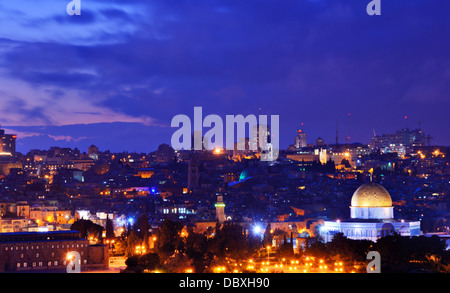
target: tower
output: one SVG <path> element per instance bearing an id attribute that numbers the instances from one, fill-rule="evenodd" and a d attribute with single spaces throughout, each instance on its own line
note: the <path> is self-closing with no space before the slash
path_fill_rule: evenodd
<path id="1" fill-rule="evenodd" d="M 200 178 L 199 169 L 199 163 L 197 159 L 193 156 L 190 160 L 188 166 L 188 190 L 191 192 L 199 186 L 199 176 Z"/>
<path id="2" fill-rule="evenodd" d="M 303 122 L 302 124 L 302 128 L 297 130 L 297 133 L 295 137 L 295 146 L 297 149 L 300 148 L 307 147 L 307 136 L 305 132 L 303 130 Z"/>
<path id="3" fill-rule="evenodd" d="M 90 158 L 94 160 L 98 160 L 99 158 L 99 151 L 98 147 L 94 146 L 96 145 L 91 145 L 88 149 L 88 154 Z"/>
<path id="4" fill-rule="evenodd" d="M 225 215 L 224 211 L 225 207 L 225 203 L 223 201 L 223 196 L 219 195 L 218 197 L 217 195 L 217 201 L 215 205 L 216 211 L 216 216 L 219 223 L 223 223 L 225 220 Z"/>

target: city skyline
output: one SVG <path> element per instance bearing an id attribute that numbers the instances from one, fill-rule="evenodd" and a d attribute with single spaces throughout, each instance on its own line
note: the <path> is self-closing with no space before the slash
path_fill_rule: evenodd
<path id="1" fill-rule="evenodd" d="M 310 144 L 320 136 L 327 143 L 334 143 L 337 123 L 342 144 L 349 135 L 351 142 L 369 143 L 374 131 L 378 134 L 392 133 L 407 126 L 412 129 L 420 127 L 433 138 L 432 145 L 450 145 L 450 138 L 444 133 L 450 122 L 447 112 L 450 101 L 447 96 L 449 88 L 449 41 L 444 31 L 450 27 L 448 16 L 450 4 L 436 1 L 384 2 L 381 16 L 367 16 L 365 3 L 358 1 L 284 1 L 244 2 L 176 1 L 130 1 L 82 1 L 81 15 L 67 16 L 65 1 L 48 1 L 38 5 L 32 1 L 1 3 L 0 52 L 0 124 L 7 132 L 17 134 L 17 151 L 26 152 L 31 148 L 48 148 L 53 146 L 86 148 L 93 143 L 103 150 L 147 152 L 156 150 L 160 143 L 169 143 L 174 130 L 170 126 L 170 120 L 177 114 L 192 116 L 194 106 L 202 106 L 207 114 L 228 115 L 261 113 L 280 116 L 280 148 L 284 149 L 294 142 L 295 133 L 302 123 Z"/>

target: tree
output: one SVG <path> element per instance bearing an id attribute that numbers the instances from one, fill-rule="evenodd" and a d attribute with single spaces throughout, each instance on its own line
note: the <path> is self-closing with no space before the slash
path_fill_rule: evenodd
<path id="1" fill-rule="evenodd" d="M 293 256 L 294 253 L 293 248 L 293 244 L 291 240 L 291 244 L 287 242 L 286 234 L 284 234 L 283 241 L 279 248 L 279 252 L 280 256 L 287 257 L 289 257 Z"/>
<path id="2" fill-rule="evenodd" d="M 132 228 L 133 232 L 137 235 L 145 247 L 148 248 L 148 239 L 149 235 L 148 230 L 149 232 L 150 227 L 147 215 L 144 213 L 138 218 L 136 222 L 133 226 Z"/>
<path id="3" fill-rule="evenodd" d="M 115 242 L 114 246 L 114 250 L 115 254 L 120 255 L 124 255 L 126 252 L 127 245 L 127 241 L 124 239 L 119 239 Z"/>
<path id="4" fill-rule="evenodd" d="M 107 239 L 111 239 L 115 237 L 114 228 L 114 226 L 112 220 L 108 217 L 106 221 L 106 237 Z"/>
<path id="5" fill-rule="evenodd" d="M 159 255 L 162 260 L 164 260 L 173 254 L 178 246 L 181 240 L 180 233 L 183 228 L 183 224 L 181 223 L 169 220 L 165 220 L 162 224 L 160 228 L 157 233 L 157 237 L 156 248 Z"/>
<path id="6" fill-rule="evenodd" d="M 160 259 L 158 254 L 156 253 L 149 253 L 144 255 L 139 258 L 139 264 L 141 264 L 143 268 L 151 271 L 154 270 L 160 266 Z"/>
<path id="7" fill-rule="evenodd" d="M 270 222 L 269 222 L 266 227 L 265 232 L 263 238 L 263 247 L 272 246 L 272 242 L 273 238 L 272 235 L 271 226 Z"/>
<path id="8" fill-rule="evenodd" d="M 129 257 L 135 255 L 136 253 L 136 246 L 140 246 L 141 244 L 141 242 L 138 236 L 132 231 L 131 231 L 127 238 L 127 240 L 125 252 L 125 256 Z"/>
<path id="9" fill-rule="evenodd" d="M 96 224 L 89 220 L 80 219 L 75 222 L 71 225 L 71 230 L 75 230 L 80 232 L 82 238 L 88 239 L 91 237 L 98 239 L 98 241 L 101 241 L 103 229 L 103 227 L 97 224 Z"/>
<path id="10" fill-rule="evenodd" d="M 148 232 L 150 228 L 150 227 L 147 215 L 144 213 L 138 218 L 136 222 L 133 226 L 133 230 L 140 239 L 144 240 L 146 236 L 147 238 L 148 236 Z"/>
<path id="11" fill-rule="evenodd" d="M 348 160 L 344 158 L 343 160 L 342 158 L 341 164 L 345 166 L 345 168 L 351 168 L 351 164 L 350 164 L 349 160 Z"/>
<path id="12" fill-rule="evenodd" d="M 139 262 L 139 259 L 140 257 L 136 255 L 128 257 L 125 263 L 127 266 L 127 267 L 124 272 L 128 272 L 141 273 L 143 272 L 144 268 Z"/>
<path id="13" fill-rule="evenodd" d="M 207 256 L 208 246 L 208 242 L 206 236 L 198 233 L 193 232 L 192 229 L 189 229 L 188 236 L 186 239 L 185 248 L 185 252 L 188 257 L 192 260 L 192 264 L 195 268 L 195 272 L 202 273 L 205 267 L 209 265 L 210 261 Z"/>
<path id="14" fill-rule="evenodd" d="M 243 232 L 243 228 L 238 224 L 228 222 L 224 222 L 221 229 L 216 230 L 216 233 L 210 244 L 210 251 L 219 257 L 223 257 L 227 256 L 240 258 L 245 251 L 245 247 L 247 247 L 247 243 L 246 238 Z"/>

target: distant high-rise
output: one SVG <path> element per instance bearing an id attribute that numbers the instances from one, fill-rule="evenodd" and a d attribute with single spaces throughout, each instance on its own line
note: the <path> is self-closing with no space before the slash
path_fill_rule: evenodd
<path id="1" fill-rule="evenodd" d="M 303 129 L 298 129 L 295 138 L 295 146 L 297 149 L 300 148 L 307 147 L 307 136 Z M 302 125 L 303 127 L 303 122 Z"/>
<path id="2" fill-rule="evenodd" d="M 265 124 L 257 124 L 253 126 L 252 131 L 252 136 L 250 142 L 250 150 L 259 152 L 264 149 L 267 149 L 267 144 L 271 144 L 270 129 L 269 125 Z"/>
<path id="3" fill-rule="evenodd" d="M 415 146 L 424 146 L 426 141 L 426 136 L 423 131 L 419 128 L 420 129 L 411 130 L 407 128 L 403 128 L 405 129 L 400 130 L 395 133 L 391 134 L 384 134 L 380 136 L 376 135 L 372 137 L 371 142 L 371 147 L 378 149 L 391 146 L 406 146 L 410 147 Z"/>
<path id="4" fill-rule="evenodd" d="M 16 147 L 16 140 L 17 136 L 12 134 L 5 134 L 5 131 L 2 129 L 0 129 L 0 160 L 4 161 L 5 160 L 11 160 L 15 157 Z"/>

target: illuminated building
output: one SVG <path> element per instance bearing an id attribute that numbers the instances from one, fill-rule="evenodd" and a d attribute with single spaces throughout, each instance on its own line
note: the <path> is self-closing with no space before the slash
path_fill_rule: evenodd
<path id="1" fill-rule="evenodd" d="M 4 130 L 0 128 L 0 161 L 12 161 L 15 155 L 16 147 L 16 140 L 17 136 L 15 135 L 7 134 L 6 135 Z"/>
<path id="2" fill-rule="evenodd" d="M 107 268 L 109 265 L 109 259 L 108 250 L 106 245 L 89 245 L 89 241 L 80 237 L 80 232 L 69 230 L 64 231 L 36 232 L 0 233 L 0 272 L 19 271 L 52 270 L 58 270 L 65 271 L 68 263 L 68 252 L 75 251 L 80 253 L 81 269 L 90 268 Z"/>
<path id="3" fill-rule="evenodd" d="M 420 129 L 411 130 L 407 128 L 403 129 L 392 134 L 384 134 L 380 136 L 374 135 L 371 140 L 371 147 L 375 149 L 382 149 L 386 147 L 395 146 L 407 146 L 405 147 L 414 146 L 425 146 L 426 137 L 424 132 Z"/>
<path id="4" fill-rule="evenodd" d="M 402 236 L 416 236 L 420 235 L 420 221 L 416 221 L 398 220 L 394 218 L 394 215 L 391 196 L 388 191 L 381 185 L 373 182 L 369 182 L 359 187 L 354 193 L 351 200 L 350 213 L 350 219 L 345 220 L 325 221 L 321 228 L 320 233 L 326 243 L 331 241 L 336 233 L 342 233 L 348 238 L 358 240 L 368 240 L 375 241 L 384 236 L 391 235 L 396 232 Z"/>
<path id="5" fill-rule="evenodd" d="M 295 138 L 295 143 L 294 143 L 296 148 L 302 148 L 307 147 L 307 136 L 303 129 L 298 129 Z"/>
<path id="6" fill-rule="evenodd" d="M 155 173 L 154 168 L 139 168 L 137 176 L 141 178 L 147 179 L 152 177 L 154 174 Z"/>
<path id="7" fill-rule="evenodd" d="M 91 145 L 88 149 L 88 155 L 91 159 L 95 160 L 95 161 L 99 159 L 99 151 L 98 147 L 94 146 L 96 145 Z"/>
<path id="8" fill-rule="evenodd" d="M 29 212 L 29 218 L 37 222 L 41 226 L 47 223 L 70 224 L 74 223 L 74 218 L 70 210 L 60 210 L 55 206 L 45 206 L 33 205 Z"/>

